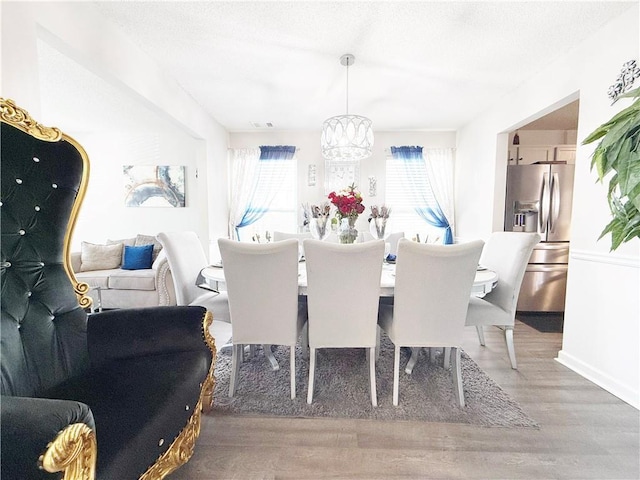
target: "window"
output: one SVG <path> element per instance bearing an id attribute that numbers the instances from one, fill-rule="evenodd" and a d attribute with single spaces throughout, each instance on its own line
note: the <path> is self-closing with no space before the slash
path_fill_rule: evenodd
<path id="1" fill-rule="evenodd" d="M 408 239 L 420 238 L 420 242 L 441 243 L 444 233 L 442 229 L 430 225 L 418 215 L 414 207 L 421 202 L 416 199 L 419 195 L 431 200 L 435 200 L 427 179 L 427 172 L 425 168 L 418 168 L 418 164 L 412 170 L 411 175 L 414 184 L 418 186 L 418 193 L 412 194 L 403 184 L 402 179 L 406 168 L 401 159 L 395 159 L 389 152 L 386 162 L 386 184 L 385 205 L 391 208 L 391 215 L 389 221 L 390 232 L 403 231 Z"/>
<path id="2" fill-rule="evenodd" d="M 295 232 L 297 228 L 297 161 L 295 155 L 291 159 L 263 162 L 260 169 L 259 178 L 255 197 L 266 198 L 269 191 L 274 188 L 276 192 L 268 211 L 260 219 L 250 225 L 239 229 L 240 240 L 249 242 L 259 235 L 259 239 L 261 243 L 266 241 L 266 232 L 272 235 L 274 230 L 289 232 Z"/>

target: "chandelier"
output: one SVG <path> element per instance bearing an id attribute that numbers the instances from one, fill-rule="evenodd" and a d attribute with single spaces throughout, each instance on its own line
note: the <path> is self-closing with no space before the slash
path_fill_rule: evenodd
<path id="1" fill-rule="evenodd" d="M 346 114 L 331 117 L 324 121 L 322 129 L 321 143 L 322 153 L 326 159 L 351 161 L 364 159 L 371 156 L 374 139 L 371 120 L 362 116 L 349 114 L 348 90 L 349 84 L 348 70 L 349 66 L 354 64 L 355 57 L 349 53 L 341 56 L 340 63 L 347 67 L 346 96 Z"/>

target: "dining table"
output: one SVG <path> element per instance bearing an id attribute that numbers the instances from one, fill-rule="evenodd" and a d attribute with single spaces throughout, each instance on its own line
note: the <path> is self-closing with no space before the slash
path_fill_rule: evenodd
<path id="1" fill-rule="evenodd" d="M 499 280 L 496 272 L 479 265 L 476 271 L 476 273 L 471 291 L 471 295 L 479 297 L 483 297 L 494 289 Z M 216 263 L 208 266 L 202 269 L 199 277 L 211 288 L 215 290 L 220 290 L 220 285 L 225 283 L 224 269 L 222 263 Z M 392 297 L 394 293 L 396 267 L 395 263 L 390 263 L 384 260 L 382 268 L 380 283 L 380 297 Z M 298 263 L 298 279 L 299 295 L 306 295 L 307 291 L 307 279 L 306 264 L 303 260 Z M 198 283 L 202 283 L 199 279 Z"/>
<path id="2" fill-rule="evenodd" d="M 470 295 L 478 297 L 483 297 L 494 289 L 498 282 L 498 274 L 494 271 L 478 265 Z M 197 286 L 208 288 L 217 291 L 221 289 L 220 285 L 226 283 L 222 262 L 203 267 L 196 281 Z M 395 283 L 396 265 L 385 260 L 382 267 L 380 282 L 380 297 L 392 297 L 394 294 Z M 303 258 L 298 264 L 298 290 L 299 295 L 307 296 L 307 279 L 306 264 Z M 279 365 L 272 352 L 270 345 L 263 345 L 265 355 L 269 361 L 273 370 L 279 370 Z M 414 348 L 406 369 L 412 368 L 417 360 L 418 349 Z"/>

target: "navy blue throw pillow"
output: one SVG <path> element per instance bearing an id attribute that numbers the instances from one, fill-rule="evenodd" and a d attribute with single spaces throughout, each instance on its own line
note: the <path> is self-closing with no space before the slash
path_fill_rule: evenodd
<path id="1" fill-rule="evenodd" d="M 132 246 L 124 245 L 124 261 L 121 268 L 127 270 L 150 269 L 152 266 L 153 245 L 136 246 Z"/>

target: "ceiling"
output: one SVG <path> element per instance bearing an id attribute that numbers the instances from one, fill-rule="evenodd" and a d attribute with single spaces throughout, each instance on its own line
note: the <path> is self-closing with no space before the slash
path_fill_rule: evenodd
<path id="1" fill-rule="evenodd" d="M 580 42 L 594 30 L 632 6 L 633 2 L 587 1 L 521 2 L 415 2 L 397 1 L 375 2 L 262 1 L 156 2 L 109 1 L 92 3 L 104 19 L 113 23 L 181 85 L 184 90 L 229 131 L 262 130 L 251 123 L 272 123 L 274 129 L 299 130 L 319 130 L 324 119 L 346 112 L 346 68 L 340 64 L 339 57 L 347 52 L 356 55 L 355 64 L 349 68 L 349 112 L 370 117 L 376 130 L 457 129 L 473 119 L 493 103 Z M 62 62 L 42 60 L 54 71 Z M 62 78 L 65 74 L 48 71 L 43 75 Z"/>
<path id="2" fill-rule="evenodd" d="M 518 128 L 518 130 L 577 130 L 579 113 L 579 100 L 576 100 L 568 104 L 523 126 Z"/>

